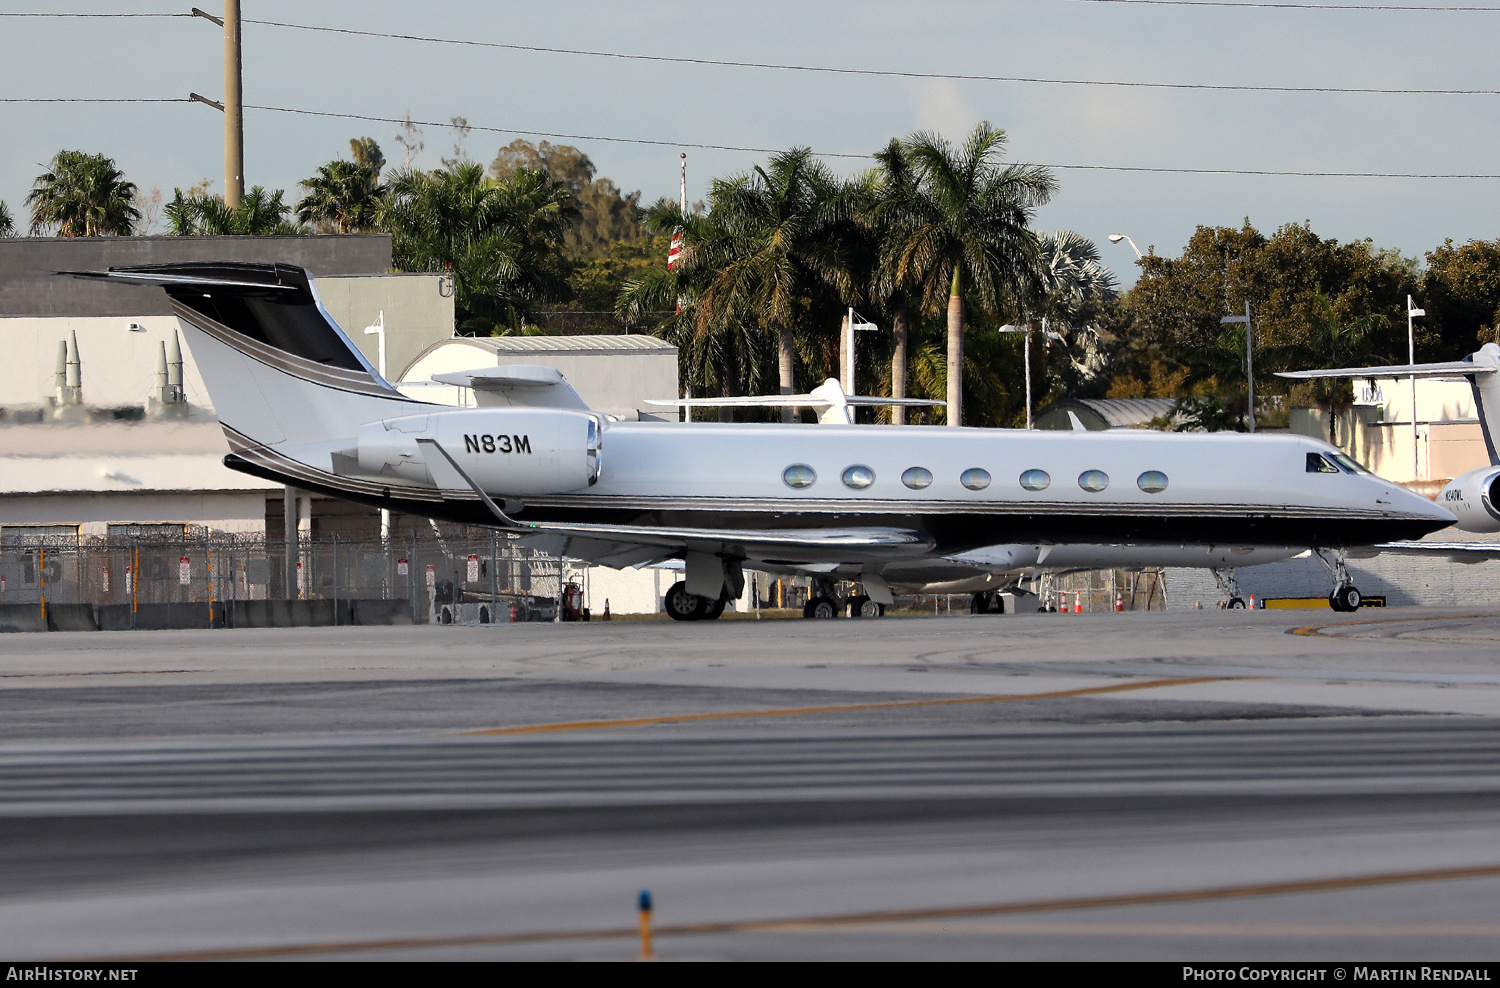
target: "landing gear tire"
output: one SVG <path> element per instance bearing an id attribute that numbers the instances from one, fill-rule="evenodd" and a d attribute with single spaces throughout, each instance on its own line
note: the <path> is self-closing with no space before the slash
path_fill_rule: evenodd
<path id="1" fill-rule="evenodd" d="M 1246 603 L 1244 599 L 1239 597 L 1232 597 L 1227 604 L 1227 609 L 1246 609 Z"/>
<path id="2" fill-rule="evenodd" d="M 706 607 L 701 616 L 702 620 L 713 620 L 717 619 L 721 616 L 725 609 L 727 602 L 722 595 Z"/>
<path id="3" fill-rule="evenodd" d="M 703 597 L 687 593 L 685 581 L 678 581 L 666 593 L 663 600 L 664 608 L 669 617 L 678 621 L 695 621 L 705 618 L 709 609 L 709 601 Z"/>
<path id="4" fill-rule="evenodd" d="M 870 618 L 884 616 L 885 606 L 874 601 L 868 596 L 861 595 L 853 598 L 849 601 L 849 616 L 853 618 Z"/>
<path id="5" fill-rule="evenodd" d="M 970 609 L 970 614 L 1005 614 L 1004 600 L 1000 593 L 993 591 L 983 591 L 972 594 Z"/>
<path id="6" fill-rule="evenodd" d="M 838 608 L 831 598 L 818 596 L 813 598 L 804 606 L 803 613 L 804 618 L 817 619 L 832 619 L 838 615 Z"/>
<path id="7" fill-rule="evenodd" d="M 1335 611 L 1342 612 L 1355 612 L 1361 607 L 1363 598 L 1359 590 L 1351 585 L 1337 587 L 1329 596 L 1330 607 Z"/>

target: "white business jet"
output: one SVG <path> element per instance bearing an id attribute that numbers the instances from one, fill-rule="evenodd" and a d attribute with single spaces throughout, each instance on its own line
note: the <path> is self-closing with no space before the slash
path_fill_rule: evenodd
<path id="1" fill-rule="evenodd" d="M 717 617 L 742 592 L 745 568 L 813 576 L 818 592 L 805 614 L 832 617 L 841 607 L 830 593 L 836 579 L 862 583 L 859 613 L 876 613 L 891 600 L 890 584 L 937 583 L 982 572 L 1070 566 L 1075 554 L 1089 566 L 1186 565 L 1225 569 L 1282 559 L 1312 548 L 1330 567 L 1338 609 L 1360 604 L 1343 561 L 1348 548 L 1419 537 L 1454 522 L 1444 508 L 1368 473 L 1331 446 L 1302 436 L 1038 431 L 960 428 L 613 421 L 588 409 L 558 371 L 541 367 L 487 368 L 439 378 L 474 389 L 479 408 L 427 404 L 400 394 L 377 373 L 323 309 L 312 277 L 298 266 L 225 262 L 144 266 L 73 275 L 163 288 L 170 298 L 230 444 L 226 465 L 250 474 L 376 507 L 514 532 L 547 551 L 614 567 L 682 558 L 686 576 L 665 595 L 666 612 L 681 621 Z"/>

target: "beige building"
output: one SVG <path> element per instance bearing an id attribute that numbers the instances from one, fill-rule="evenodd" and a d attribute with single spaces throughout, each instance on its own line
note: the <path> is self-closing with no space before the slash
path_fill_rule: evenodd
<path id="1" fill-rule="evenodd" d="M 1423 487 L 1438 486 L 1469 471 L 1490 464 L 1470 385 L 1464 381 L 1417 379 L 1413 407 L 1411 378 L 1387 378 L 1355 380 L 1356 405 L 1338 416 L 1335 442 L 1376 474 L 1394 481 Z M 1293 432 L 1330 440 L 1330 413 L 1314 408 L 1292 408 L 1290 423 Z"/>

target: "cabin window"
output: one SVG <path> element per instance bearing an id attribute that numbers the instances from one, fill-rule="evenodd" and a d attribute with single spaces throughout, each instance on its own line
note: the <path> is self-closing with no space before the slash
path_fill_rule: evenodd
<path id="1" fill-rule="evenodd" d="M 905 486 L 913 490 L 921 490 L 927 488 L 933 482 L 933 474 L 927 469 L 920 467 L 912 467 L 903 472 L 901 479 Z"/>
<path id="2" fill-rule="evenodd" d="M 1319 453 L 1307 453 L 1306 458 L 1306 472 L 1313 473 L 1335 474 L 1340 473 L 1339 468 Z"/>
<path id="3" fill-rule="evenodd" d="M 1050 475 L 1045 471 L 1038 469 L 1030 469 L 1021 474 L 1019 480 L 1021 486 L 1026 490 L 1035 492 L 1045 490 L 1050 484 Z"/>
<path id="4" fill-rule="evenodd" d="M 1101 492 L 1107 488 L 1109 481 L 1107 474 L 1099 470 L 1088 470 L 1079 475 L 1078 484 L 1083 490 L 1093 493 Z"/>
<path id="5" fill-rule="evenodd" d="M 960 480 L 963 486 L 969 490 L 978 491 L 987 488 L 991 482 L 991 476 L 988 471 L 981 468 L 971 468 L 961 473 Z"/>
<path id="6" fill-rule="evenodd" d="M 870 467 L 863 465 L 855 465 L 847 468 L 842 474 L 841 479 L 845 486 L 857 490 L 862 490 L 871 486 L 875 481 L 875 472 Z"/>
<path id="7" fill-rule="evenodd" d="M 804 464 L 795 464 L 787 468 L 783 473 L 783 480 L 786 485 L 794 489 L 804 489 L 812 486 L 816 480 L 816 474 L 811 466 Z"/>
<path id="8" fill-rule="evenodd" d="M 1139 489 L 1146 493 L 1153 494 L 1163 492 L 1168 486 L 1168 478 L 1162 471 L 1144 471 L 1138 478 L 1137 482 Z"/>

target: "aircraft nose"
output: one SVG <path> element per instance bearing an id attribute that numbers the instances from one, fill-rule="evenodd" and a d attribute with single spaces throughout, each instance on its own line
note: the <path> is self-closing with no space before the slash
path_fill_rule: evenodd
<path id="1" fill-rule="evenodd" d="M 1397 488 L 1390 491 L 1381 498 L 1390 502 L 1393 509 L 1421 516 L 1421 517 L 1446 524 L 1454 524 L 1458 520 L 1452 513 L 1435 502 L 1420 494 L 1403 488 Z"/>

